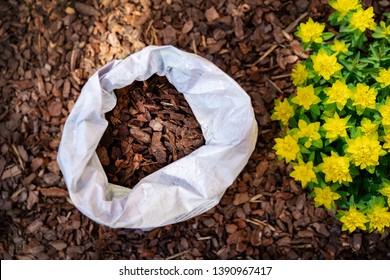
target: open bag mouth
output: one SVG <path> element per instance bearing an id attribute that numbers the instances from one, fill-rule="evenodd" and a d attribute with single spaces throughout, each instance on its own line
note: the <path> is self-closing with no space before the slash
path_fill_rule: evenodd
<path id="1" fill-rule="evenodd" d="M 257 137 L 257 126 L 249 96 L 236 82 L 211 62 L 196 55 L 181 51 L 171 46 L 149 46 L 121 61 L 113 61 L 97 71 L 86 83 L 74 107 L 65 124 L 58 155 L 58 161 L 72 200 L 76 207 L 87 216 L 99 223 L 112 227 L 149 228 L 170 224 L 185 220 L 206 211 L 217 204 L 224 193 L 245 166 L 254 148 Z M 165 76 L 172 85 L 183 94 L 201 127 L 206 143 L 190 154 L 145 177 L 130 191 L 125 191 L 121 188 L 108 183 L 107 177 L 97 156 L 95 150 L 108 124 L 104 114 L 116 106 L 116 98 L 112 91 L 138 81 L 146 80 L 154 74 Z M 112 200 L 106 200 L 108 192 Z"/>

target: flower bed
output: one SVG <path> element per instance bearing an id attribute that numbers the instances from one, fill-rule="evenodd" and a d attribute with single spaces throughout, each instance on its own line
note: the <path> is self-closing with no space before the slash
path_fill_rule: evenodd
<path id="1" fill-rule="evenodd" d="M 325 32 L 325 23 L 314 22 L 311 18 L 305 23 L 301 23 L 295 35 L 300 38 L 304 47 L 312 52 L 308 59 L 296 65 L 292 73 L 293 82 L 296 87 L 296 93 L 283 101 L 277 100 L 271 119 L 279 121 L 284 129 L 280 138 L 275 139 L 276 143 L 274 147 L 278 156 L 294 166 L 290 176 L 301 183 L 302 187 L 310 189 L 316 207 L 323 206 L 327 209 L 337 209 L 337 218 L 343 223 L 342 230 L 354 231 L 358 228 L 363 230 L 383 232 L 390 224 L 390 192 L 389 169 L 390 157 L 388 151 L 390 147 L 390 28 L 389 21 L 382 21 L 377 25 L 374 20 L 373 7 L 364 9 L 358 0 L 336 0 L 329 3 L 335 10 L 329 17 L 329 23 L 339 31 Z"/>

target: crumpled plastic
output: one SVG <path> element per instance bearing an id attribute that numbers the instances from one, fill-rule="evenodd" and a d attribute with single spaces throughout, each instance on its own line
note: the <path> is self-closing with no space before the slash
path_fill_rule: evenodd
<path id="1" fill-rule="evenodd" d="M 207 211 L 218 204 L 225 191 L 233 182 L 247 163 L 254 149 L 257 137 L 257 125 L 249 96 L 234 80 L 212 63 L 199 56 L 179 50 L 171 46 L 149 46 L 121 60 L 115 60 L 101 68 L 90 78 L 82 89 L 81 93 L 64 126 L 57 158 L 72 202 L 79 211 L 96 222 L 113 228 L 136 228 L 146 230 L 183 221 Z M 132 189 L 126 188 L 109 183 L 95 150 L 108 124 L 104 114 L 116 106 L 116 98 L 113 90 L 126 86 L 137 80 L 146 80 L 155 73 L 166 76 L 170 83 L 174 85 L 179 92 L 183 93 L 201 127 L 205 140 L 205 144 L 190 154 L 145 177 Z"/>

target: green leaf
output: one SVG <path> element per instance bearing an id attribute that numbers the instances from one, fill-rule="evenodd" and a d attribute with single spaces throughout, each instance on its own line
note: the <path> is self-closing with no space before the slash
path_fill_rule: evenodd
<path id="1" fill-rule="evenodd" d="M 353 64 L 350 63 L 350 61 L 342 60 L 340 60 L 340 62 L 348 71 L 349 72 L 353 70 Z"/>
<path id="2" fill-rule="evenodd" d="M 346 104 L 345 107 L 351 111 L 354 111 L 355 110 L 355 106 L 351 105 L 353 104 L 351 100 L 349 99 Z M 351 113 L 347 112 L 347 116 L 348 115 Z"/>
<path id="3" fill-rule="evenodd" d="M 318 95 L 322 92 L 323 92 L 323 87 L 319 86 L 320 87 L 316 87 L 314 88 L 314 92 L 317 96 Z"/>
<path id="4" fill-rule="evenodd" d="M 290 127 L 294 128 L 297 127 L 297 120 L 294 118 L 290 118 L 289 123 Z"/>
<path id="5" fill-rule="evenodd" d="M 302 145 L 306 143 L 309 139 L 308 137 L 303 137 L 298 140 L 298 144 Z"/>
<path id="6" fill-rule="evenodd" d="M 355 42 L 358 42 L 360 39 L 363 33 L 359 30 L 357 29 L 355 30 L 354 30 L 353 34 L 353 38 Z"/>
<path id="7" fill-rule="evenodd" d="M 373 64 L 374 67 L 379 67 L 380 64 L 378 59 L 376 59 L 369 57 L 371 58 L 361 58 L 360 61 L 361 62 L 365 63 L 365 66 L 367 66 L 367 64 Z M 361 67 L 359 68 L 363 68 L 360 66 L 363 64 L 358 65 Z"/>
<path id="8" fill-rule="evenodd" d="M 359 210 L 363 211 L 367 208 L 366 203 L 365 201 L 361 199 L 356 205 L 356 206 Z"/>
<path id="9" fill-rule="evenodd" d="M 331 32 L 323 32 L 322 35 L 323 40 L 326 41 L 330 39 L 335 36 L 335 34 Z"/>
<path id="10" fill-rule="evenodd" d="M 366 68 L 368 64 L 369 63 L 358 63 L 360 64 L 356 65 L 356 67 L 358 70 L 362 70 Z M 356 72 L 356 74 L 360 74 L 360 76 L 362 76 L 361 72 Z"/>
<path id="11" fill-rule="evenodd" d="M 302 154 L 310 154 L 311 152 L 311 151 L 302 145 L 298 145 L 300 146 L 300 150 Z"/>
<path id="12" fill-rule="evenodd" d="M 293 128 L 289 130 L 288 133 L 288 134 L 292 136 L 296 134 L 298 131 L 299 133 L 299 129 L 297 128 Z"/>
<path id="13" fill-rule="evenodd" d="M 323 147 L 323 141 L 320 139 L 312 141 L 312 146 L 313 146 L 320 149 Z"/>
<path id="14" fill-rule="evenodd" d="M 370 43 L 369 48 L 372 54 L 372 57 L 371 58 L 378 60 L 380 56 L 379 55 L 376 49 L 375 48 L 374 44 L 371 44 Z"/>
<path id="15" fill-rule="evenodd" d="M 306 111 L 307 110 L 303 107 L 300 107 L 299 111 L 298 111 L 300 116 L 304 115 Z"/>
<path id="16" fill-rule="evenodd" d="M 350 137 L 351 139 L 355 139 L 358 135 L 358 130 L 354 125 L 350 130 Z"/>
<path id="17" fill-rule="evenodd" d="M 317 121 L 317 119 L 321 114 L 319 107 L 316 103 L 314 106 L 313 104 L 310 108 L 310 112 L 315 122 L 316 119 Z"/>
<path id="18" fill-rule="evenodd" d="M 324 143 L 325 147 L 330 145 L 333 141 L 327 138 L 328 139 L 325 139 Z"/>
<path id="19" fill-rule="evenodd" d="M 373 166 L 369 166 L 371 167 L 367 167 L 366 169 L 370 174 L 374 174 L 375 172 L 375 167 Z"/>
<path id="20" fill-rule="evenodd" d="M 334 25 L 339 25 L 339 20 L 338 20 L 340 16 L 340 12 L 336 11 L 332 13 L 328 18 L 329 21 L 331 25 L 336 26 Z"/>
<path id="21" fill-rule="evenodd" d="M 343 34 L 350 33 L 354 32 L 354 29 L 348 25 L 349 26 L 342 26 L 340 29 L 340 33 L 345 33 Z"/>
<path id="22" fill-rule="evenodd" d="M 359 181 L 359 179 L 357 178 L 354 177 L 356 177 L 360 175 L 360 169 L 353 164 L 351 164 L 350 167 L 350 173 L 352 177 L 356 179 L 354 180 Z"/>
<path id="23" fill-rule="evenodd" d="M 316 154 L 314 150 L 313 152 L 311 152 L 309 156 L 308 161 L 310 161 L 314 162 L 315 160 L 315 158 Z"/>
<path id="24" fill-rule="evenodd" d="M 363 113 L 364 115 L 365 109 L 360 108 L 356 108 L 356 111 L 359 116 L 361 116 Z"/>
<path id="25" fill-rule="evenodd" d="M 370 208 L 372 208 L 376 205 L 382 206 L 382 208 L 385 204 L 385 201 L 383 197 L 384 196 L 372 196 L 370 200 L 367 202 L 367 206 Z"/>
<path id="26" fill-rule="evenodd" d="M 332 104 L 327 104 L 324 106 L 324 110 L 330 112 L 334 112 L 329 116 L 328 114 L 327 116 L 331 117 L 333 116 L 336 109 L 336 104 L 334 103 L 330 103 Z"/>
<path id="27" fill-rule="evenodd" d="M 311 123 L 312 122 L 310 118 L 308 116 L 304 115 L 302 115 L 301 118 L 303 120 L 307 123 Z"/>
<path id="28" fill-rule="evenodd" d="M 357 44 L 360 49 L 364 50 L 366 49 L 364 45 L 364 43 L 367 39 L 365 35 L 363 34 L 365 33 L 362 33 L 357 42 Z"/>
<path id="29" fill-rule="evenodd" d="M 378 39 L 384 38 L 384 36 L 381 31 L 379 27 L 379 32 L 378 29 L 375 31 L 376 32 L 372 34 L 372 37 Z"/>
<path id="30" fill-rule="evenodd" d="M 358 52 L 357 53 L 354 60 L 353 61 L 353 65 L 357 65 L 359 62 L 361 54 L 360 51 Z"/>
<path id="31" fill-rule="evenodd" d="M 354 206 L 355 204 L 354 195 L 351 195 L 349 200 L 349 204 L 350 206 Z"/>
<path id="32" fill-rule="evenodd" d="M 303 44 L 304 50 L 304 51 L 311 47 L 312 43 L 310 42 L 301 42 L 302 46 Z"/>

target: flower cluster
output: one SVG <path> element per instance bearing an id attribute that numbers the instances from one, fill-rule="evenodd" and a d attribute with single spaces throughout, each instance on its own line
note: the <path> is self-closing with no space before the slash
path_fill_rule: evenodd
<path id="1" fill-rule="evenodd" d="M 293 166 L 290 176 L 301 183 L 302 187 L 310 190 L 316 207 L 338 210 L 336 216 L 342 223 L 342 230 L 354 231 L 358 229 L 382 232 L 390 226 L 390 47 L 390 23 L 381 21 L 379 25 L 375 23 L 373 8 L 364 9 L 359 0 L 332 0 L 328 3 L 334 10 L 329 19 L 330 24 L 340 31 L 335 34 L 325 31 L 325 24 L 316 22 L 311 18 L 305 23 L 300 24 L 296 33 L 305 48 L 311 51 L 309 58 L 296 64 L 292 70 L 291 77 L 296 90 L 295 94 L 281 101 L 277 99 L 271 119 L 279 121 L 283 127 L 281 136 L 275 139 L 276 144 L 274 148 L 278 157 Z"/>

